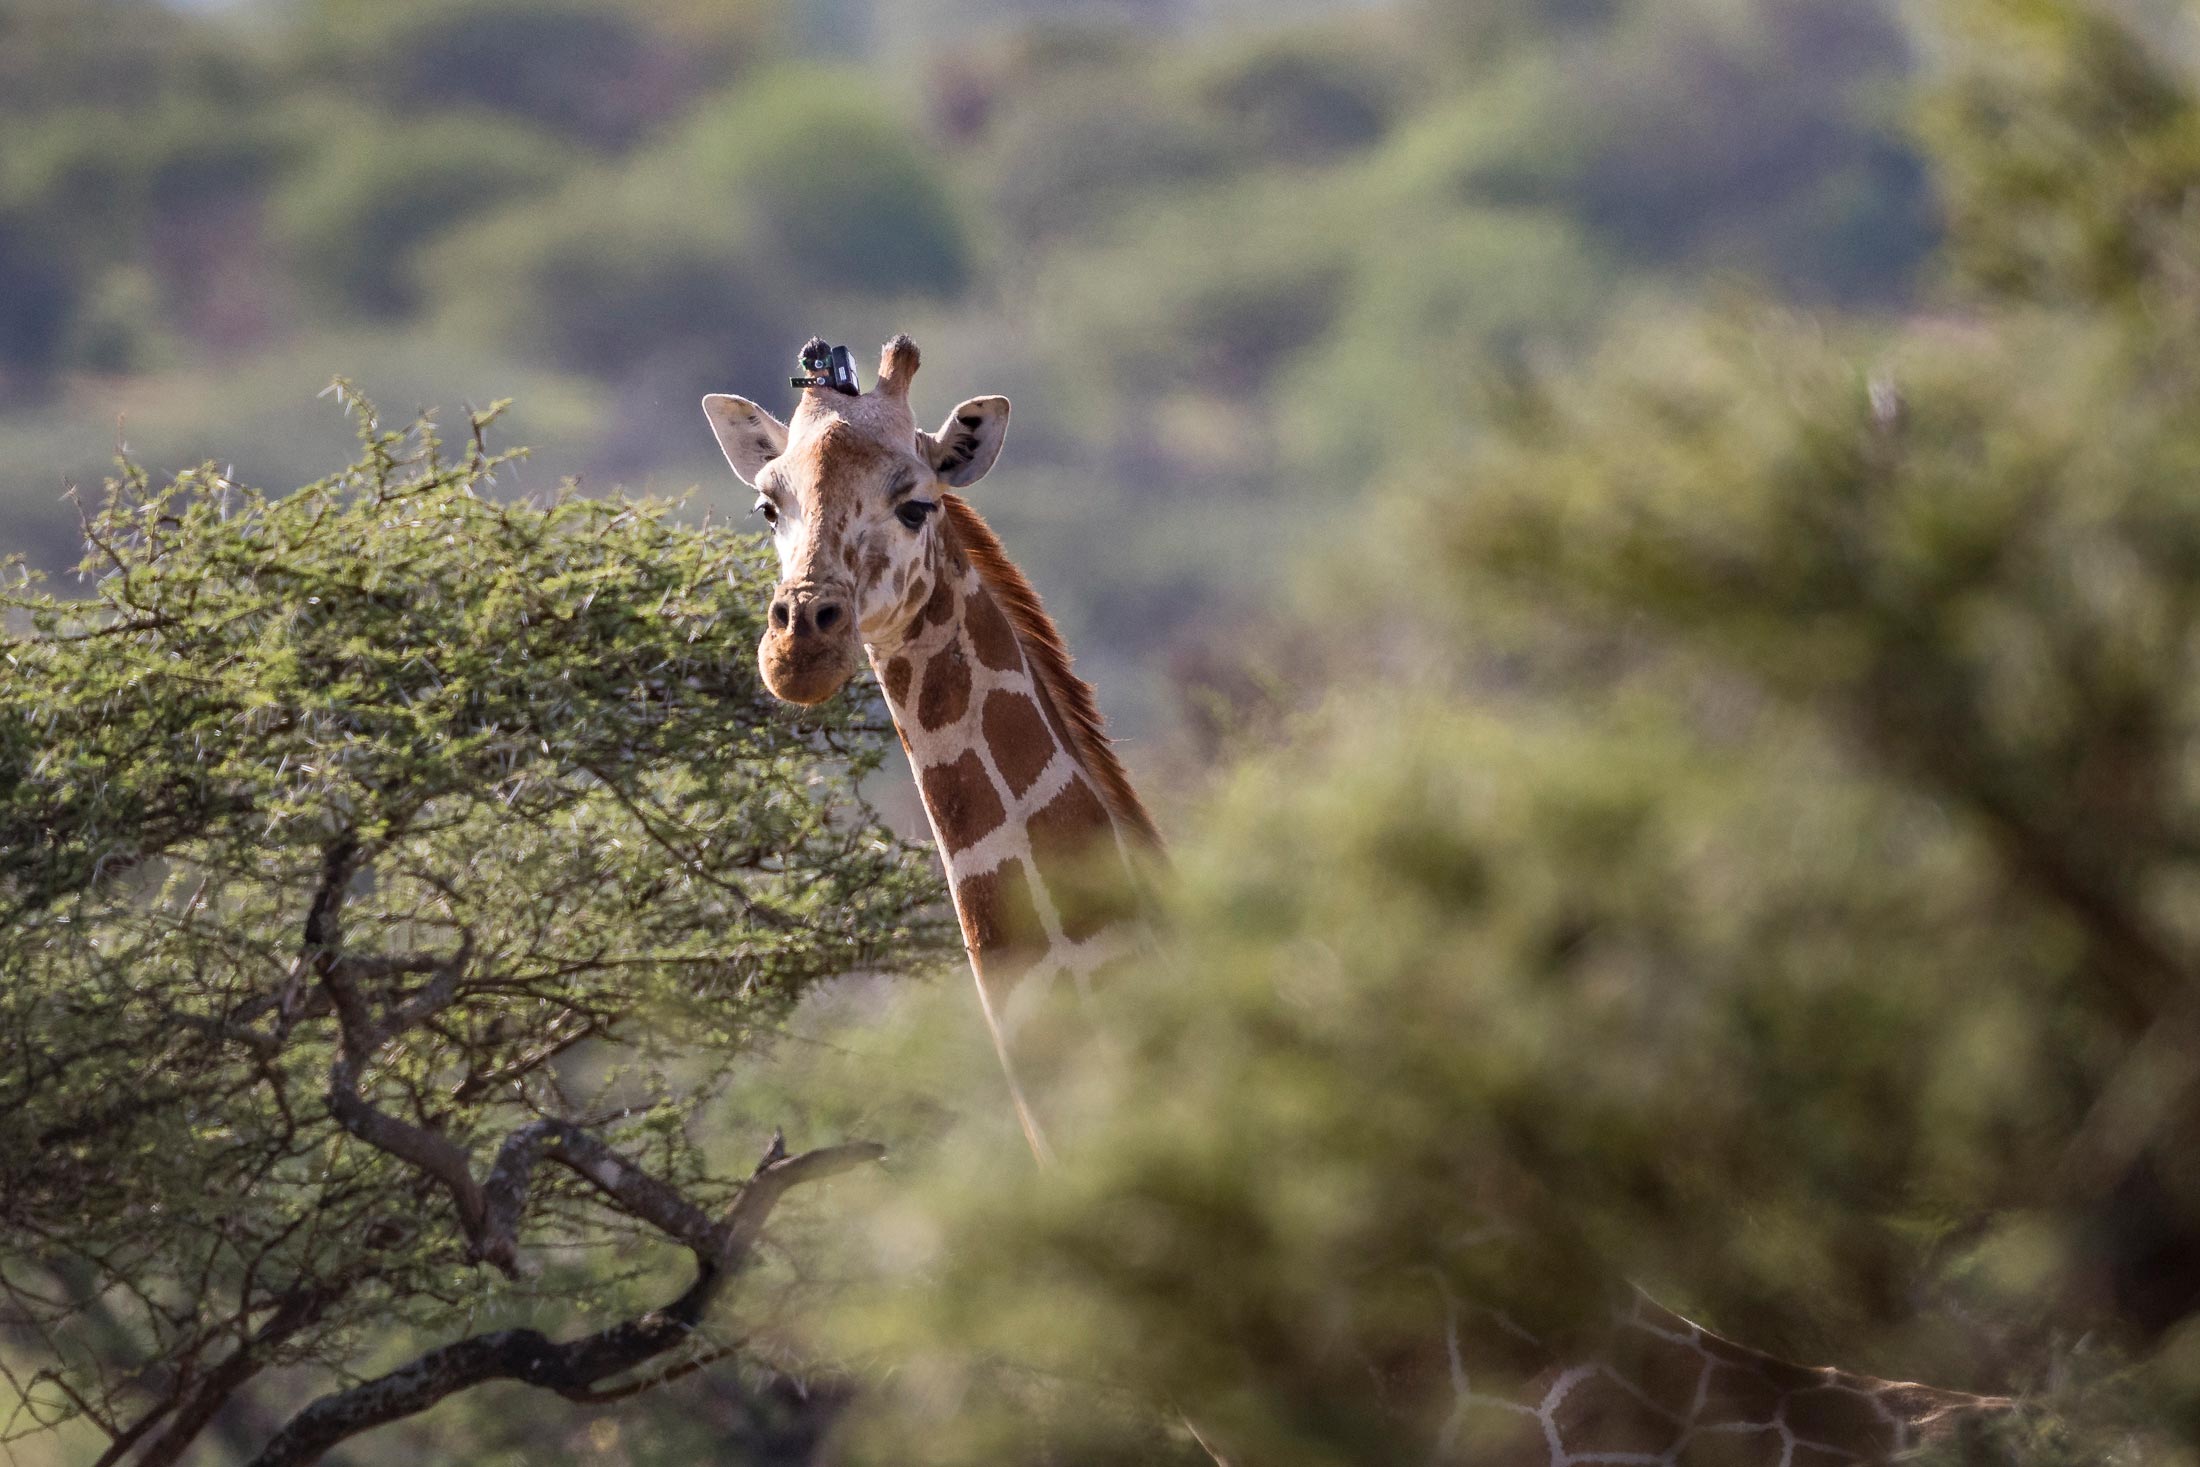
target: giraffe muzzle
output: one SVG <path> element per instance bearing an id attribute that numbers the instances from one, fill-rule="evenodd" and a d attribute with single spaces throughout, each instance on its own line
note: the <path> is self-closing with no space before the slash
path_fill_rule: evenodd
<path id="1" fill-rule="evenodd" d="M 767 626 L 759 647 L 759 667 L 767 689 L 780 700 L 806 706 L 822 702 L 837 693 L 853 675 L 861 658 L 852 595 L 840 587 L 801 581 L 776 587 L 767 612 Z"/>

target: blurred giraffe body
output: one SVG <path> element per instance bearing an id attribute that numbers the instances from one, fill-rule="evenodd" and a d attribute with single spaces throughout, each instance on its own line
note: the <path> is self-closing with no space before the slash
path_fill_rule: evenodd
<path id="1" fill-rule="evenodd" d="M 1005 397 L 964 401 L 935 434 L 918 430 L 907 400 L 919 353 L 906 336 L 886 344 L 875 390 L 855 396 L 809 387 L 789 424 L 744 398 L 712 394 L 703 407 L 736 475 L 758 490 L 782 566 L 758 660 L 768 688 L 791 703 L 814 704 L 841 690 L 865 654 L 883 687 L 945 865 L 979 994 L 1027 1139 L 1043 1163 L 1049 1144 L 1017 1081 L 1013 1038 L 1032 1008 L 1067 986 L 1082 994 L 1104 969 L 1149 941 L 1135 896 L 1140 872 L 1160 855 L 1160 838 L 1111 748 L 1103 721 L 1041 601 L 976 512 L 954 492 L 980 479 L 1000 454 L 1009 410 Z M 1446 1299 L 1415 1364 L 1377 1383 L 1431 1421 L 1433 1460 L 1501 1467 L 1687 1467 L 1850 1467 L 1895 1461 L 1967 1414 L 2006 1407 L 2006 1401 L 1792 1364 L 1733 1344 L 1639 1296 L 1612 1323 L 1607 1347 L 1569 1363 L 1493 1313 Z"/>
<path id="2" fill-rule="evenodd" d="M 1550 1354 L 1496 1315 L 1446 1301 L 1445 1362 L 1451 1410 L 1439 1429 L 1433 1460 L 1501 1467 L 1665 1467 L 1856 1467 L 1898 1461 L 1969 1414 L 2006 1408 L 2008 1401 L 1788 1363 L 1713 1334 L 1639 1294 L 1614 1323 L 1607 1347 L 1580 1364 L 1543 1363 Z M 1496 1386 L 1478 1389 L 1475 1355 L 1494 1351 L 1503 1361 Z"/>

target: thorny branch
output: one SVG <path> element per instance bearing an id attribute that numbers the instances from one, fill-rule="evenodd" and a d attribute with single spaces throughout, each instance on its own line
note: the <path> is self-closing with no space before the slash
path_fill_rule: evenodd
<path id="1" fill-rule="evenodd" d="M 319 1399 L 286 1425 L 255 1460 L 254 1467 L 301 1467 L 351 1435 L 425 1409 L 450 1394 L 493 1379 L 519 1380 L 582 1402 L 631 1393 L 637 1384 L 597 1387 L 687 1343 L 724 1285 L 746 1267 L 778 1202 L 792 1188 L 877 1161 L 886 1153 L 876 1143 L 856 1142 L 789 1155 L 779 1134 L 723 1213 L 716 1217 L 573 1121 L 549 1117 L 518 1128 L 501 1144 L 485 1182 L 476 1179 L 466 1152 L 449 1138 L 399 1119 L 372 1104 L 361 1091 L 364 1073 L 381 1047 L 449 1005 L 472 952 L 468 938 L 416 993 L 376 1014 L 358 979 L 370 969 L 342 953 L 341 925 L 344 896 L 360 869 L 361 849 L 348 833 L 327 846 L 305 928 L 301 967 L 318 975 L 341 1032 L 327 1091 L 332 1112 L 349 1133 L 415 1167 L 450 1193 L 474 1258 L 516 1274 L 521 1226 L 536 1165 L 546 1158 L 572 1170 L 630 1215 L 688 1248 L 697 1263 L 695 1281 L 677 1298 L 656 1310 L 562 1344 L 528 1328 L 487 1332 L 439 1348 L 386 1375 Z"/>
<path id="2" fill-rule="evenodd" d="M 664 1226 L 690 1246 L 697 1263 L 696 1279 L 680 1296 L 658 1309 L 562 1344 L 527 1328 L 486 1332 L 431 1350 L 393 1372 L 318 1399 L 289 1422 L 254 1459 L 250 1467 L 307 1467 L 338 1442 L 365 1430 L 417 1413 L 458 1391 L 493 1380 L 513 1380 L 547 1389 L 575 1402 L 603 1402 L 630 1392 L 628 1385 L 601 1385 L 689 1342 L 719 1291 L 746 1266 L 773 1208 L 791 1188 L 879 1160 L 884 1148 L 860 1142 L 788 1156 L 779 1136 L 722 1217 L 713 1221 L 671 1189 L 643 1176 L 610 1170 L 622 1166 L 594 1138 L 564 1133 L 560 1123 L 536 1123 L 507 1141 L 492 1177 L 492 1190 L 502 1178 L 496 1216 L 522 1190 L 537 1153 L 557 1156 L 624 1201 L 631 1195 L 664 1212 Z"/>

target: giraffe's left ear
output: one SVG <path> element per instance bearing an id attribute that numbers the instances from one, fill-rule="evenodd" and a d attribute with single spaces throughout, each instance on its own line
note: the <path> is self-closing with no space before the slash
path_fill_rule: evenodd
<path id="1" fill-rule="evenodd" d="M 975 483 L 990 470 L 1002 449 L 1009 417 L 1010 401 L 1001 395 L 969 399 L 955 408 L 936 434 L 917 433 L 918 451 L 928 459 L 940 481 L 957 489 Z"/>

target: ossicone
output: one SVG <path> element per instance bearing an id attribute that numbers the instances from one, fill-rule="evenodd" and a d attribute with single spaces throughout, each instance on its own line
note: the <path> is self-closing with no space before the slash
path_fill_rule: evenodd
<path id="1" fill-rule="evenodd" d="M 905 399 L 920 362 L 920 354 L 914 341 L 907 334 L 898 334 L 882 347 L 876 390 L 883 395 Z"/>

